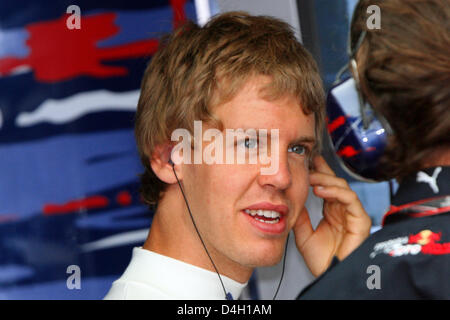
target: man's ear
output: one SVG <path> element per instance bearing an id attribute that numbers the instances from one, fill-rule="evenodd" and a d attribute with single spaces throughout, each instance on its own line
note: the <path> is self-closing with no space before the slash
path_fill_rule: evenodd
<path id="1" fill-rule="evenodd" d="M 171 154 L 173 146 L 169 144 L 163 144 L 155 147 L 149 161 L 153 171 L 160 180 L 168 184 L 172 184 L 177 183 L 177 181 L 174 173 L 174 169 L 178 177 L 181 181 L 182 177 L 180 167 L 180 165 L 174 164 L 171 160 Z"/>

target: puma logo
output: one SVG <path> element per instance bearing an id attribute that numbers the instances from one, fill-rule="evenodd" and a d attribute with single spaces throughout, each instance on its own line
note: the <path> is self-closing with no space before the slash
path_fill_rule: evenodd
<path id="1" fill-rule="evenodd" d="M 420 171 L 418 172 L 417 177 L 417 182 L 424 182 L 429 184 L 434 193 L 438 193 L 439 191 L 439 189 L 437 185 L 437 178 L 439 174 L 442 170 L 442 167 L 436 167 L 434 171 L 432 175 L 433 176 L 430 176 L 424 172 Z"/>

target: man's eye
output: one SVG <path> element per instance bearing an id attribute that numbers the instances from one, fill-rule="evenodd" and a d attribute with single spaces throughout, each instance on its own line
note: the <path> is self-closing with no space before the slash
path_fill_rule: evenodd
<path id="1" fill-rule="evenodd" d="M 244 141 L 244 146 L 249 149 L 252 149 L 257 147 L 258 143 L 257 139 L 246 138 Z"/>
<path id="2" fill-rule="evenodd" d="M 298 154 L 301 155 L 305 155 L 307 151 L 307 148 L 304 146 L 300 145 L 296 145 L 294 146 L 289 148 L 288 150 L 289 152 L 293 152 Z"/>

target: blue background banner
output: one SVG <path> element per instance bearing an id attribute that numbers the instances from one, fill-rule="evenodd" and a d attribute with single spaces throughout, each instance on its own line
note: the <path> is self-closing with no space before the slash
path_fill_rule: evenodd
<path id="1" fill-rule="evenodd" d="M 138 191 L 138 175 L 142 169 L 137 153 L 133 132 L 133 118 L 139 95 L 140 82 L 147 63 L 157 48 L 159 37 L 187 19 L 195 20 L 194 2 L 185 0 L 119 1 L 55 1 L 31 0 L 26 2 L 6 1 L 0 2 L 0 299 L 102 299 L 111 284 L 124 270 L 130 260 L 132 247 L 144 243 L 153 214 L 141 203 Z M 80 29 L 68 29 L 66 22 L 72 15 L 65 12 L 70 5 L 78 5 L 81 11 Z M 78 266 L 82 277 L 81 290 L 67 288 L 67 283 L 72 265 Z"/>

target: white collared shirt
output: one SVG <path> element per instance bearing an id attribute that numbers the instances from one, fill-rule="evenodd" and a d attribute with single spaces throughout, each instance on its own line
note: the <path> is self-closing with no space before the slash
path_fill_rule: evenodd
<path id="1" fill-rule="evenodd" d="M 149 300 L 153 299 L 164 300 L 225 300 L 224 292 L 217 273 L 147 250 L 140 247 L 135 247 L 132 254 L 132 258 L 127 268 L 124 273 L 118 280 L 114 281 L 110 290 L 104 298 L 106 300 L 120 300 L 124 299 L 135 300 Z M 222 280 L 226 290 L 231 293 L 234 299 L 238 298 L 247 283 L 242 284 L 225 276 L 221 275 Z"/>

